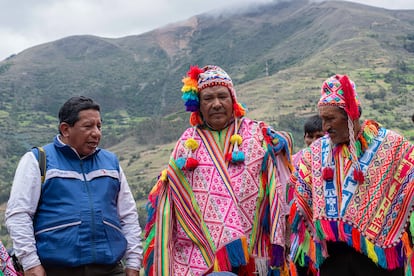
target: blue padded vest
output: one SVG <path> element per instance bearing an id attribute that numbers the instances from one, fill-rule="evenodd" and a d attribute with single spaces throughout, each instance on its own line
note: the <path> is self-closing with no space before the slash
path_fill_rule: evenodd
<path id="1" fill-rule="evenodd" d="M 117 199 L 120 188 L 120 171 L 118 159 L 114 154 L 100 148 L 92 155 L 82 159 L 67 145 L 62 145 L 56 136 L 54 142 L 44 147 L 46 154 L 46 179 L 42 185 L 40 198 L 34 220 L 34 227 L 37 250 L 42 265 L 47 266 L 73 267 L 88 264 L 114 264 L 121 260 L 126 250 L 127 242 L 121 230 L 120 220 L 117 213 Z"/>

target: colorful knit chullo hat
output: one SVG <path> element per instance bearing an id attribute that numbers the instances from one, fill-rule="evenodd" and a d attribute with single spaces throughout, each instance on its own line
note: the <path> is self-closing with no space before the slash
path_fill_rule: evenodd
<path id="1" fill-rule="evenodd" d="M 181 90 L 183 93 L 182 98 L 185 103 L 186 111 L 191 112 L 190 119 L 190 124 L 195 127 L 204 124 L 200 111 L 200 100 L 199 95 L 200 91 L 207 87 L 219 86 L 223 86 L 227 87 L 232 97 L 234 117 L 236 121 L 236 127 L 237 125 L 237 119 L 243 117 L 245 114 L 245 110 L 242 105 L 238 103 L 235 90 L 231 79 L 227 73 L 223 69 L 218 66 L 212 65 L 208 65 L 201 68 L 194 66 L 190 66 L 190 70 L 187 72 L 187 76 L 183 78 L 182 82 L 184 84 Z M 237 126 L 235 129 L 235 134 L 231 137 L 231 141 L 234 145 L 233 152 L 230 157 L 226 157 L 234 162 L 239 162 L 244 161 L 244 155 L 238 150 L 238 146 L 241 144 L 242 140 L 241 136 L 237 134 Z M 195 140 L 191 138 L 185 142 L 190 145 L 192 149 L 187 148 L 189 152 L 188 156 L 191 157 L 191 152 L 195 150 L 198 146 L 195 145 Z M 185 163 L 182 168 L 186 168 Z"/>
<path id="2" fill-rule="evenodd" d="M 336 106 L 345 110 L 348 118 L 349 144 L 350 153 L 354 167 L 354 178 L 358 183 L 362 183 L 364 180 L 363 172 L 361 171 L 356 152 L 355 143 L 354 124 L 352 122 L 360 117 L 360 112 L 359 108 L 360 104 L 356 91 L 355 83 L 345 75 L 335 74 L 337 75 L 332 76 L 323 82 L 321 90 L 321 97 L 318 103 L 318 107 L 323 106 Z M 323 174 L 331 178 L 334 172 L 331 172 L 332 168 L 324 168 Z"/>
<path id="3" fill-rule="evenodd" d="M 324 81 L 322 85 L 321 93 L 321 97 L 318 103 L 318 106 L 329 105 L 333 106 L 337 106 L 344 109 L 349 117 L 354 120 L 359 118 L 359 113 L 358 106 L 360 105 L 356 91 L 355 83 L 351 80 L 345 75 L 339 75 L 337 74 Z"/>
<path id="4" fill-rule="evenodd" d="M 227 87 L 229 89 L 233 102 L 234 115 L 237 118 L 244 116 L 246 110 L 237 101 L 236 93 L 231 79 L 227 73 L 223 69 L 218 66 L 212 65 L 208 65 L 200 69 L 198 66 L 191 66 L 189 71 L 187 72 L 187 76 L 183 78 L 182 82 L 184 83 L 182 90 L 183 93 L 182 98 L 185 103 L 186 111 L 191 112 L 190 120 L 190 124 L 194 126 L 203 124 L 200 112 L 199 94 L 201 90 L 207 87 L 217 86 L 218 85 Z"/>

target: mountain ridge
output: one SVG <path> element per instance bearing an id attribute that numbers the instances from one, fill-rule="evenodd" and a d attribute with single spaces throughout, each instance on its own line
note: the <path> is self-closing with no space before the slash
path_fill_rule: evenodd
<path id="1" fill-rule="evenodd" d="M 400 132 L 413 142 L 414 132 L 410 118 L 414 109 L 414 102 L 407 100 L 414 96 L 414 11 L 388 10 L 349 2 L 335 1 L 316 3 L 302 0 L 288 2 L 264 4 L 226 13 L 205 13 L 142 34 L 116 38 L 105 38 L 89 35 L 76 35 L 32 47 L 0 62 L 0 164 L 0 203 L 7 200 L 15 168 L 21 155 L 31 147 L 50 142 L 57 131 L 57 114 L 59 106 L 70 96 L 82 94 L 96 99 L 101 105 L 104 125 L 102 145 L 118 154 L 137 200 L 144 200 L 159 171 L 165 166 L 175 141 L 188 125 L 188 116 L 180 99 L 181 79 L 191 65 L 217 64 L 226 70 L 232 78 L 240 101 L 247 105 L 249 118 L 267 122 L 277 129 L 291 131 L 295 138 L 296 150 L 302 147 L 302 126 L 306 116 L 314 114 L 322 81 L 334 73 L 348 74 L 356 83 L 363 110 L 363 118 L 377 119 L 385 126 Z"/>

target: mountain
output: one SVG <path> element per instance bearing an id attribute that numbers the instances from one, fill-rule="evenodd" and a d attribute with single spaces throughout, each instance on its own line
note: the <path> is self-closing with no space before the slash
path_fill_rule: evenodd
<path id="1" fill-rule="evenodd" d="M 0 203 L 7 200 L 15 168 L 21 155 L 31 147 L 49 142 L 56 133 L 58 107 L 72 95 L 85 95 L 95 98 L 102 106 L 104 140 L 101 144 L 119 155 L 137 200 L 143 201 L 159 172 L 166 164 L 174 142 L 188 125 L 188 117 L 180 97 L 181 79 L 191 65 L 215 64 L 224 68 L 233 78 L 240 102 L 245 103 L 249 109 L 248 116 L 254 119 L 266 121 L 276 128 L 290 131 L 294 134 L 297 150 L 302 146 L 302 125 L 305 117 L 316 112 L 316 106 L 322 81 L 334 73 L 348 74 L 356 83 L 360 99 L 363 105 L 363 118 L 372 118 L 414 140 L 414 129 L 410 120 L 414 107 L 413 97 L 414 79 L 414 10 L 387 10 L 349 2 L 335 1 L 316 3 L 303 0 L 293 0 L 289 2 L 251 5 L 239 10 L 206 13 L 143 34 L 114 39 L 91 36 L 72 36 L 33 47 L 0 62 Z"/>

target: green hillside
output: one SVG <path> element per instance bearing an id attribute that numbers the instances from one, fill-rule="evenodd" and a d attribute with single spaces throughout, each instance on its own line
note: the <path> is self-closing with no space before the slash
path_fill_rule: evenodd
<path id="1" fill-rule="evenodd" d="M 348 2 L 334 1 L 319 3 L 298 0 L 290 2 L 258 5 L 237 12 L 204 14 L 139 35 L 110 39 L 92 36 L 73 36 L 33 47 L 0 62 L 0 202 L 7 202 L 15 167 L 21 155 L 33 146 L 50 142 L 57 130 L 57 110 L 66 99 L 74 95 L 87 95 L 97 100 L 102 106 L 104 140 L 101 145 L 118 154 L 142 213 L 142 204 L 159 172 L 166 164 L 175 141 L 188 125 L 188 117 L 181 100 L 181 79 L 191 65 L 217 64 L 224 68 L 233 78 L 240 102 L 247 104 L 249 117 L 267 122 L 276 128 L 293 132 L 296 142 L 295 149 L 302 147 L 302 126 L 306 116 L 315 113 L 321 82 L 334 73 L 347 74 L 355 81 L 363 107 L 363 118 L 376 119 L 385 126 L 400 132 L 414 142 L 414 128 L 410 118 L 414 111 L 414 38 L 414 11 L 392 11 Z"/>

